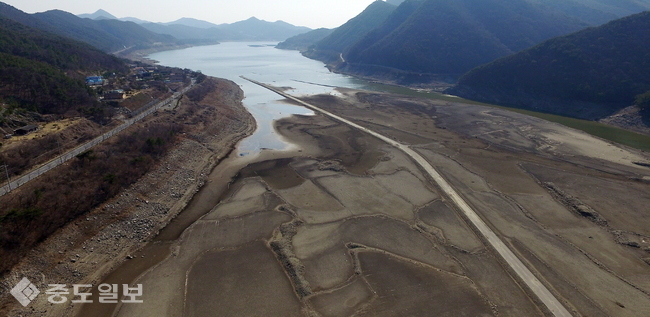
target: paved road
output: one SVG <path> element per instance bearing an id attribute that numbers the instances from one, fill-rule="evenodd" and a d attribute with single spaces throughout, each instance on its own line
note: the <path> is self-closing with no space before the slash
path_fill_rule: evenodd
<path id="1" fill-rule="evenodd" d="M 476 228 L 519 277 L 549 310 L 557 317 L 571 317 L 572 315 L 564 306 L 539 280 L 521 261 L 510 249 L 483 220 L 466 202 L 458 193 L 426 159 L 408 146 L 400 143 L 387 137 L 348 120 L 307 103 L 297 98 L 278 90 L 271 86 L 243 77 L 241 77 L 247 80 L 273 91 L 278 94 L 284 97 L 295 101 L 309 108 L 371 135 L 401 150 L 410 157 L 425 170 L 438 185 L 441 189 L 456 205 L 472 223 Z"/>
<path id="2" fill-rule="evenodd" d="M 145 117 L 161 108 L 170 104 L 179 98 L 183 94 L 193 87 L 195 83 L 193 80 L 191 85 L 176 93 L 171 97 L 154 105 L 148 109 L 127 120 L 122 124 L 114 129 L 105 133 L 98 137 L 51 160 L 38 168 L 0 187 L 0 197 L 11 191 L 25 184 L 43 174 L 84 152 L 99 144 L 122 131 Z M 4 167 L 0 167 L 0 171 L 4 174 Z"/>

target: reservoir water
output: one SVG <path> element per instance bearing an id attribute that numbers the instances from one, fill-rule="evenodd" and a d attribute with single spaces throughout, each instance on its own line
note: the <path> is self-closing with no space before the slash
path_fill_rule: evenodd
<path id="1" fill-rule="evenodd" d="M 240 75 L 279 87 L 289 87 L 293 88 L 289 93 L 296 95 L 301 95 L 333 92 L 331 86 L 353 88 L 368 88 L 367 82 L 347 76 L 329 72 L 323 63 L 306 58 L 296 51 L 274 49 L 275 43 L 245 42 L 228 42 L 217 45 L 196 47 L 181 50 L 169 51 L 152 54 L 149 58 L 158 61 L 161 65 L 199 70 L 205 75 L 229 79 L 239 84 L 245 93 L 244 105 L 253 115 L 257 121 L 258 127 L 254 135 L 242 141 L 238 146 L 239 155 L 255 154 L 262 149 L 282 150 L 290 146 L 273 130 L 273 121 L 294 114 L 312 114 L 311 110 L 281 102 L 281 97 L 274 93 L 240 78 Z"/>
<path id="2" fill-rule="evenodd" d="M 325 68 L 323 63 L 303 57 L 299 52 L 274 49 L 275 43 L 245 42 L 229 42 L 216 45 L 190 48 L 182 50 L 170 51 L 153 54 L 149 58 L 159 61 L 162 65 L 200 70 L 207 75 L 230 79 L 242 86 L 246 96 L 244 104 L 257 120 L 258 129 L 254 135 L 240 143 L 239 155 L 255 154 L 262 148 L 283 149 L 289 146 L 275 132 L 272 126 L 274 120 L 294 114 L 308 114 L 312 112 L 308 109 L 282 103 L 279 96 L 265 89 L 240 78 L 241 75 L 276 86 L 296 88 L 290 94 L 296 95 L 332 92 L 332 88 L 308 84 L 306 82 L 332 86 L 382 91 L 455 102 L 477 103 L 459 98 L 436 93 L 427 93 L 406 88 L 377 84 L 330 72 Z M 512 108 L 507 109 L 561 124 L 609 140 L 646 151 L 650 151 L 650 136 L 595 122 Z M 493 107 L 493 105 L 478 103 L 483 105 Z"/>

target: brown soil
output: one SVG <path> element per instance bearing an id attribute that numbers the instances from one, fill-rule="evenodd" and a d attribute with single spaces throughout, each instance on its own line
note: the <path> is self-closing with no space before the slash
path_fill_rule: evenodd
<path id="1" fill-rule="evenodd" d="M 38 246 L 8 274 L 1 281 L 3 291 L 1 313 L 8 315 L 57 316 L 72 315 L 82 307 L 78 305 L 49 305 L 46 295 L 37 298 L 26 312 L 8 294 L 8 290 L 24 276 L 30 278 L 42 290 L 50 283 L 80 283 L 97 285 L 111 270 L 130 258 L 149 241 L 153 239 L 156 233 L 180 212 L 204 183 L 210 171 L 231 151 L 239 140 L 252 133 L 255 128 L 254 120 L 241 103 L 243 93 L 236 84 L 226 80 L 210 79 L 216 83 L 212 92 L 196 102 L 185 100 L 176 110 L 159 112 L 142 121 L 134 129 L 146 129 L 154 122 L 162 120 L 184 124 L 189 128 L 172 150 L 168 152 L 156 167 L 137 182 L 100 207 L 72 222 L 57 232 Z M 152 260 L 161 253 L 156 251 L 151 254 Z M 146 262 L 139 265 L 147 268 L 152 262 Z"/>
<path id="2" fill-rule="evenodd" d="M 450 311 L 493 315 L 497 305 L 508 315 L 540 315 L 536 306 L 490 255 L 478 238 L 473 245 L 463 242 L 467 237 L 452 232 L 473 233 L 458 215 L 447 209 L 446 223 L 428 224 L 418 219 L 425 209 L 433 212 L 446 208 L 437 191 L 404 155 L 372 138 L 320 116 L 301 116 L 277 122 L 277 129 L 288 140 L 301 145 L 302 152 L 284 153 L 294 158 L 269 160 L 262 158 L 242 170 L 214 209 L 185 230 L 180 239 L 172 243 L 172 250 L 178 250 L 179 256 L 171 256 L 139 277 L 136 281 L 158 291 L 145 297 L 145 305 L 121 306 L 119 316 L 144 315 L 180 315 L 180 302 L 196 300 L 182 295 L 187 284 L 186 272 L 195 272 L 194 254 L 227 248 L 243 248 L 263 237 L 267 250 L 272 251 L 293 287 L 295 299 L 300 300 L 302 316 L 366 314 L 373 315 L 388 303 L 379 300 L 390 287 L 404 298 L 420 295 L 413 305 L 425 307 L 433 284 L 448 283 L 468 297 L 438 309 Z M 371 278 L 378 275 L 377 267 L 357 259 L 356 251 L 364 250 L 393 259 L 408 262 L 394 274 L 404 274 L 403 283 L 383 287 L 387 280 L 378 281 Z M 468 262 L 481 264 L 467 268 L 454 257 L 459 245 L 474 250 L 464 253 Z M 226 275 L 212 271 L 216 278 L 244 279 L 251 274 L 243 270 L 234 270 Z M 437 276 L 427 285 L 421 285 L 422 290 L 409 287 L 414 276 Z M 406 304 L 396 311 L 386 310 L 387 314 L 402 315 L 415 307 Z M 485 294 L 482 290 L 492 286 L 500 288 L 497 294 Z M 273 213 L 286 219 L 279 226 L 276 219 L 269 218 Z M 351 295 L 345 301 L 335 302 L 343 294 Z M 229 225 L 242 222 L 241 231 Z M 252 261 L 255 255 L 240 255 Z M 439 228 L 445 226 L 449 238 Z M 461 303 L 467 304 L 461 310 L 457 309 Z M 206 290 L 207 283 L 197 287 Z M 487 277 L 483 271 L 493 272 Z M 411 272 L 410 264 L 417 268 Z M 195 283 L 205 283 L 194 278 Z M 224 303 L 224 309 L 232 306 Z"/>
<path id="3" fill-rule="evenodd" d="M 321 316 L 393 316 L 416 315 L 457 316 L 546 316 L 546 311 L 510 273 L 509 269 L 411 160 L 398 150 L 364 134 L 321 116 L 297 116 L 275 122 L 278 133 L 301 148 L 286 152 L 266 151 L 256 158 L 228 158 L 207 177 L 207 183 L 176 221 L 161 234 L 157 259 L 147 264 L 128 262 L 110 276 L 144 284 L 144 304 L 122 306 L 101 311 L 86 305 L 82 313 L 100 316 L 178 316 L 184 314 L 267 315 L 267 310 L 282 315 Z M 648 154 L 613 144 L 556 124 L 499 109 L 340 89 L 344 97 L 314 96 L 307 101 L 409 145 L 428 159 L 536 275 L 576 316 L 650 316 L 650 241 L 647 218 L 650 169 L 633 163 L 649 161 Z"/>
<path id="4" fill-rule="evenodd" d="M 15 136 L 10 139 L 0 141 L 2 145 L 0 148 L 0 164 L 7 164 L 9 167 L 9 173 L 12 178 L 24 174 L 26 171 L 33 170 L 64 152 L 74 148 L 109 130 L 112 126 L 103 126 L 84 118 L 77 118 L 48 122 L 43 122 L 39 124 L 39 130 L 35 132 L 22 136 Z M 0 183 L 4 183 L 6 177 L 3 175 Z"/>
<path id="5" fill-rule="evenodd" d="M 188 280 L 189 287 L 183 316 L 256 316 L 263 312 L 268 316 L 301 316 L 301 308 L 300 301 L 295 297 L 291 283 L 287 280 L 281 267 L 277 265 L 276 258 L 263 242 L 256 242 L 249 246 L 244 246 L 238 249 L 213 252 L 201 256 L 189 273 Z M 221 294 L 215 298 L 214 294 Z"/>

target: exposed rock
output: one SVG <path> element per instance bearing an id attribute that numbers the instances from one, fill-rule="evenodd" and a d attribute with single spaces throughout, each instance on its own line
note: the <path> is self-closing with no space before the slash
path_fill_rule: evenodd
<path id="1" fill-rule="evenodd" d="M 330 160 L 328 161 L 323 161 L 318 163 L 318 166 L 319 170 L 323 171 L 327 170 L 331 171 L 340 172 L 345 171 L 345 169 L 341 164 L 339 161 Z"/>
<path id="2" fill-rule="evenodd" d="M 612 125 L 626 129 L 632 130 L 639 133 L 650 135 L 650 127 L 644 122 L 642 113 L 641 109 L 637 106 L 632 106 L 625 108 L 610 116 L 598 121 L 600 122 Z"/>
<path id="3" fill-rule="evenodd" d="M 273 237 L 269 242 L 270 247 L 276 255 L 277 259 L 283 266 L 287 274 L 290 278 L 297 294 L 301 299 L 307 297 L 313 293 L 310 285 L 304 275 L 305 268 L 300 259 L 297 258 L 293 249 L 292 239 L 297 233 L 298 228 L 304 224 L 301 220 L 294 220 L 280 226 L 274 233 Z"/>
<path id="4" fill-rule="evenodd" d="M 552 182 L 546 182 L 542 184 L 546 189 L 550 191 L 553 196 L 566 206 L 573 212 L 580 216 L 585 217 L 597 224 L 603 226 L 607 226 L 607 221 L 600 214 L 584 203 L 578 199 L 566 193 L 559 188 Z"/>

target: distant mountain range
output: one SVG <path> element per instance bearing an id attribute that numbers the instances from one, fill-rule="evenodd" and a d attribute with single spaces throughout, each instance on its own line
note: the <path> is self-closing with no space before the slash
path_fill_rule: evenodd
<path id="1" fill-rule="evenodd" d="M 650 8 L 650 0 L 405 0 L 397 7 L 383 1 L 375 1 L 364 11 L 326 37 L 313 43 L 308 49 L 298 47 L 305 56 L 326 62 L 336 71 L 387 80 L 403 84 L 424 83 L 435 81 L 455 82 L 460 76 L 473 68 L 520 51 L 554 37 L 564 35 L 626 15 Z"/>
<path id="2" fill-rule="evenodd" d="M 144 48 L 179 45 L 179 41 L 171 36 L 158 34 L 145 29 L 136 23 L 105 19 L 94 20 L 81 18 L 67 12 L 56 10 L 32 14 L 28 14 L 4 3 L 0 3 L 0 16 L 31 27 L 87 43 L 106 52 L 114 52 L 128 48 Z"/>
<path id="3" fill-rule="evenodd" d="M 91 14 L 84 14 L 76 15 L 81 18 L 86 18 L 96 20 L 105 19 L 109 19 L 118 20 L 118 18 L 105 11 L 101 9 Z"/>
<path id="4" fill-rule="evenodd" d="M 133 22 L 139 24 L 148 23 L 148 21 L 143 20 L 133 17 L 124 17 L 119 19 L 120 21 Z"/>
<path id="5" fill-rule="evenodd" d="M 32 14 L 28 14 L 0 1 L 0 16 L 28 26 L 87 43 L 101 50 L 112 53 L 126 51 L 153 49 L 168 49 L 186 45 L 198 45 L 215 44 L 221 41 L 281 41 L 298 34 L 312 30 L 305 27 L 298 27 L 282 21 L 272 22 L 263 21 L 253 17 L 247 20 L 234 23 L 217 25 L 209 22 L 188 18 L 184 18 L 168 23 L 153 23 L 134 18 L 126 18 L 118 19 L 113 15 L 103 10 L 90 14 L 84 14 L 77 16 L 67 12 L 55 10 Z"/>
<path id="6" fill-rule="evenodd" d="M 179 39 L 184 39 L 188 40 L 197 39 L 220 41 L 282 41 L 296 35 L 310 31 L 311 29 L 304 27 L 298 27 L 282 21 L 271 22 L 265 21 L 253 17 L 246 20 L 228 24 L 217 25 L 204 21 L 186 18 L 167 23 L 150 23 L 140 24 L 145 28 L 156 33 L 171 35 Z"/>
<path id="7" fill-rule="evenodd" d="M 650 101 L 650 12 L 639 13 L 595 27 L 586 28 L 625 15 L 650 9 L 650 0 L 407 0 L 403 1 L 375 1 L 357 16 L 338 28 L 312 30 L 280 21 L 268 22 L 254 18 L 230 24 L 217 24 L 189 18 L 166 23 L 153 23 L 131 18 L 118 19 L 104 10 L 80 17 L 58 10 L 28 14 L 0 1 L 0 99 L 39 110 L 57 113 L 69 109 L 71 103 L 90 103 L 88 92 L 75 76 L 96 70 L 121 69 L 125 64 L 101 51 L 114 53 L 124 50 L 172 48 L 189 44 L 206 44 L 224 41 L 286 40 L 277 48 L 301 50 L 305 56 L 324 61 L 336 71 L 377 78 L 402 84 L 427 84 L 437 80 L 457 85 L 447 91 L 467 98 L 589 119 L 601 118 L 633 103 L 638 98 Z"/>
<path id="8" fill-rule="evenodd" d="M 260 20 L 254 17 L 241 21 L 229 24 L 216 24 L 201 20 L 190 18 L 182 18 L 175 21 L 164 23 L 155 23 L 132 18 L 123 18 L 119 19 L 104 10 L 100 10 L 94 13 L 78 15 L 79 17 L 100 20 L 113 19 L 111 20 L 134 21 L 144 28 L 157 34 L 170 35 L 179 40 L 192 41 L 211 41 L 215 43 L 221 41 L 282 41 L 296 35 L 310 31 L 310 28 L 295 26 L 282 21 L 271 22 Z"/>
<path id="9" fill-rule="evenodd" d="M 534 47 L 474 69 L 461 78 L 456 87 L 450 89 L 446 92 L 472 99 L 588 119 L 599 119 L 633 104 L 636 96 L 646 92 L 650 93 L 650 11 L 616 20 L 596 28 L 591 28 L 569 35 L 548 40 Z"/>
<path id="10" fill-rule="evenodd" d="M 170 22 L 166 23 L 162 23 L 160 24 L 167 25 L 184 25 L 189 27 L 207 29 L 213 28 L 217 28 L 220 26 L 219 25 L 209 22 L 192 18 L 182 18 L 175 21 Z M 150 22 L 144 22 L 147 23 L 152 23 Z"/>

